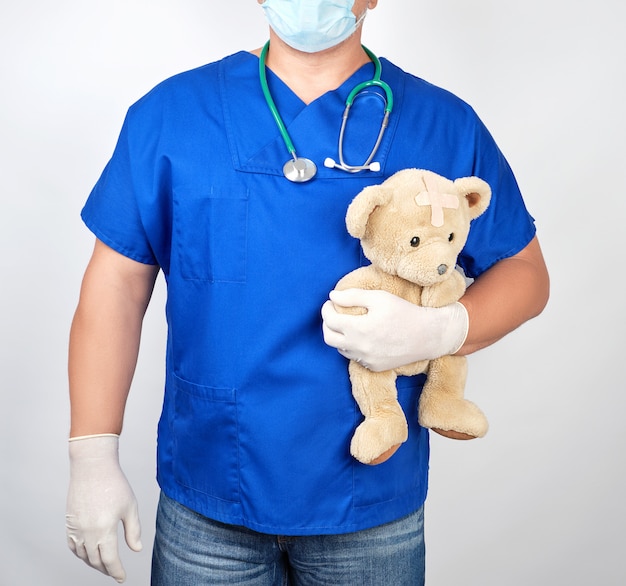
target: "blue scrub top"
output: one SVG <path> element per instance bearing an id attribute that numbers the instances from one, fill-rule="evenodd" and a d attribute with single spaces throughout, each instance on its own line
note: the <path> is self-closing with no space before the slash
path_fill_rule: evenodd
<path id="1" fill-rule="evenodd" d="M 129 109 L 115 152 L 81 212 L 85 223 L 106 245 L 139 262 L 159 265 L 166 277 L 168 337 L 164 404 L 158 432 L 158 481 L 165 494 L 210 518 L 272 534 L 301 535 L 351 532 L 394 520 L 419 508 L 427 496 L 428 432 L 417 423 L 417 404 L 424 376 L 398 379 L 399 398 L 409 421 L 409 439 L 387 463 L 372 467 L 357 462 L 349 454 L 350 438 L 362 417 L 351 395 L 346 359 L 324 344 L 319 310 L 338 279 L 365 262 L 358 241 L 348 236 L 344 221 L 348 204 L 365 186 L 382 181 L 399 169 L 414 167 L 428 169 L 451 178 L 478 174 L 493 187 L 490 209 L 475 222 L 459 263 L 469 276 L 477 276 L 499 260 L 517 253 L 533 238 L 535 230 L 508 165 L 481 121 L 469 106 L 451 94 L 410 75 L 383 59 L 383 79 L 394 89 L 394 105 L 388 130 L 376 158 L 382 170 L 350 174 L 322 166 L 326 156 L 335 158 L 345 99 L 353 86 L 373 77 L 373 64 L 366 64 L 341 86 L 306 105 L 269 70 L 268 84 L 299 155 L 314 160 L 319 174 L 309 183 L 293 184 L 284 178 L 281 167 L 290 158 L 260 89 L 257 56 L 242 52 L 164 81 Z M 381 96 L 374 90 L 356 99 L 346 133 L 345 157 L 349 164 L 362 164 L 376 139 L 383 108 Z"/>

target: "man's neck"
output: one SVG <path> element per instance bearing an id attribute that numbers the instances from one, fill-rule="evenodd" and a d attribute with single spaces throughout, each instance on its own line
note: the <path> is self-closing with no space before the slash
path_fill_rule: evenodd
<path id="1" fill-rule="evenodd" d="M 360 42 L 360 35 L 356 34 L 336 47 L 317 53 L 310 54 L 294 50 L 283 42 L 271 32 L 270 37 L 271 44 L 267 56 L 266 66 L 270 69 L 301 99 L 308 104 L 327 92 L 336 89 L 357 70 L 364 64 L 368 62 L 369 58 L 362 48 Z M 252 52 L 260 55 L 260 48 Z"/>

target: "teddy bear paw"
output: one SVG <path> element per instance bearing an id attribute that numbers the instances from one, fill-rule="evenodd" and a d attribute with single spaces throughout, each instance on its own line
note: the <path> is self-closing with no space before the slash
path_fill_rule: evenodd
<path id="1" fill-rule="evenodd" d="M 351 454 L 359 461 L 365 464 L 379 464 L 389 459 L 402 443 L 408 439 L 408 427 L 404 417 L 384 418 L 371 417 L 366 419 L 356 428 L 350 447 Z"/>
<path id="2" fill-rule="evenodd" d="M 483 437 L 488 432 L 488 421 L 483 412 L 471 401 L 464 399 L 457 399 L 443 405 L 440 401 L 436 409 L 429 410 L 426 406 L 420 405 L 419 424 L 451 439 L 471 439 Z"/>

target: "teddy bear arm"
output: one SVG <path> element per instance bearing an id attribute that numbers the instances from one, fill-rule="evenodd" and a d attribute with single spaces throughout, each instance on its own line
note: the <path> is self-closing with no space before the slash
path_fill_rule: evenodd
<path id="1" fill-rule="evenodd" d="M 431 286 L 424 287 L 422 293 L 422 305 L 426 307 L 442 307 L 458 301 L 464 294 L 466 287 L 465 280 L 458 270 L 453 270 L 449 278 L 442 282 Z"/>
<path id="2" fill-rule="evenodd" d="M 363 267 L 359 267 L 341 278 L 334 288 L 338 290 L 343 290 L 351 288 L 374 289 L 380 289 L 382 281 L 381 277 L 376 269 L 371 265 Z M 341 307 L 336 305 L 337 312 L 356 315 L 360 315 L 366 312 L 365 308 L 351 307 Z"/>
<path id="3" fill-rule="evenodd" d="M 382 283 L 382 278 L 377 269 L 371 265 L 367 266 L 360 267 L 343 276 L 336 285 L 334 289 L 343 290 L 350 288 L 379 289 Z"/>

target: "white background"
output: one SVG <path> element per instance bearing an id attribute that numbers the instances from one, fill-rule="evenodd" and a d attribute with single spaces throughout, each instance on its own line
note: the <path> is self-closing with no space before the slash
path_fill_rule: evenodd
<path id="1" fill-rule="evenodd" d="M 545 313 L 495 346 L 471 357 L 467 394 L 486 411 L 492 426 L 486 438 L 466 444 L 433 437 L 431 488 L 427 509 L 428 586 L 608 585 L 626 584 L 624 525 L 626 521 L 624 331 L 626 324 L 623 281 L 626 158 L 624 9 L 618 0 L 424 0 L 416 1 L 382 0 L 366 19 L 365 44 L 402 67 L 456 93 L 474 105 L 513 166 L 537 225 L 552 278 L 552 298 Z M 29 0 L 0 5 L 0 400 L 0 586 L 53 586 L 114 584 L 79 561 L 66 548 L 64 531 L 68 417 L 66 358 L 68 330 L 93 238 L 79 220 L 79 210 L 111 153 L 127 107 L 162 79 L 241 49 L 258 48 L 268 33 L 256 0 L 201 1 L 197 0 Z M 122 552 L 131 585 L 147 584 L 157 489 L 154 478 L 155 426 L 162 396 L 164 335 L 161 281 L 146 320 L 144 341 L 121 444 L 123 465 L 138 496 L 144 529 L 144 553 Z"/>

